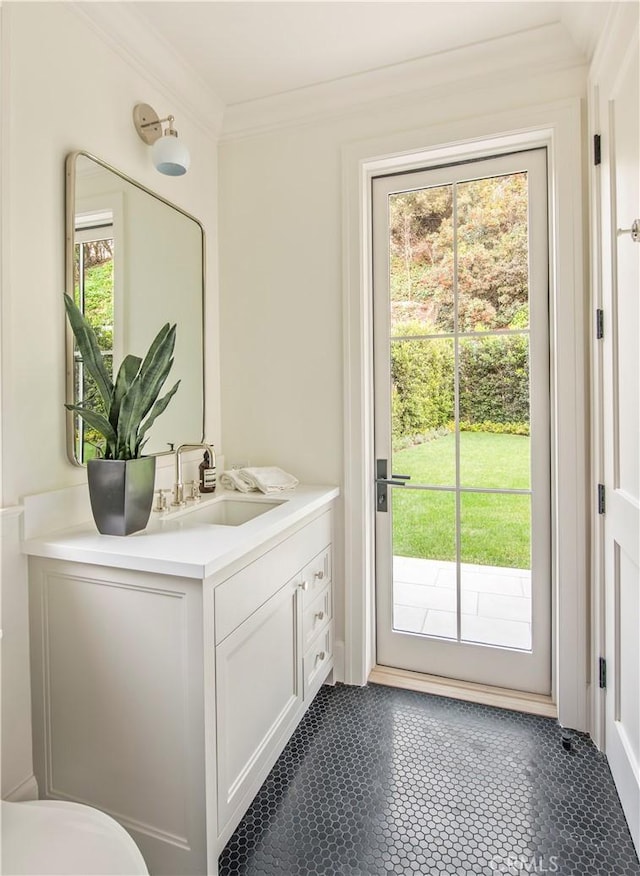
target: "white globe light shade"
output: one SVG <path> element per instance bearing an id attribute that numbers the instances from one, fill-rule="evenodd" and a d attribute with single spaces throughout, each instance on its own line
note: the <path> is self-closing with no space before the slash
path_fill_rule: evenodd
<path id="1" fill-rule="evenodd" d="M 172 176 L 178 176 L 186 173 L 190 164 L 190 155 L 188 150 L 184 143 L 175 136 L 169 135 L 165 135 L 156 140 L 152 148 L 152 157 L 155 168 L 161 173 Z"/>

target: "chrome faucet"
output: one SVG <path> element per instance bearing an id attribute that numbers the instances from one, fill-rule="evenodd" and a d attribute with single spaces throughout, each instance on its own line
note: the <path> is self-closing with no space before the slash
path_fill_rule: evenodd
<path id="1" fill-rule="evenodd" d="M 193 444 L 188 443 L 179 445 L 175 451 L 175 474 L 176 480 L 174 486 L 174 492 L 172 506 L 185 506 L 184 491 L 184 484 L 182 478 L 182 467 L 181 452 L 188 450 L 203 449 L 209 453 L 210 463 L 211 467 L 215 467 L 216 461 L 215 452 L 212 446 L 207 443 L 202 442 Z"/>

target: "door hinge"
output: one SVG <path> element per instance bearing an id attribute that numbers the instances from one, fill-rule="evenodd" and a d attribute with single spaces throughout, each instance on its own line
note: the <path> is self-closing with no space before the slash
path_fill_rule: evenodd
<path id="1" fill-rule="evenodd" d="M 603 339 L 604 335 L 604 315 L 602 309 L 596 309 L 596 337 L 598 340 Z"/>
<path id="2" fill-rule="evenodd" d="M 598 514 L 603 515 L 605 512 L 605 486 L 602 484 L 598 484 Z"/>
<path id="3" fill-rule="evenodd" d="M 599 659 L 599 687 L 602 689 L 606 689 L 606 662 L 605 658 L 601 657 Z"/>
<path id="4" fill-rule="evenodd" d="M 601 164 L 601 134 L 594 134 L 594 165 L 597 166 Z"/>

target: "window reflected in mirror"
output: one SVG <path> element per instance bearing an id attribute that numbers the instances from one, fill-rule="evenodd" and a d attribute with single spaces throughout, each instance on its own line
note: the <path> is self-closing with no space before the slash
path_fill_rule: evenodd
<path id="1" fill-rule="evenodd" d="M 74 301 L 94 330 L 107 372 L 113 380 L 114 302 L 114 257 L 115 245 L 112 210 L 94 214 L 76 214 L 74 257 Z M 103 441 L 102 435 L 88 425 L 82 418 L 74 414 L 74 442 L 76 459 L 84 463 L 100 454 Z M 78 403 L 93 407 L 100 406 L 100 399 L 93 379 L 85 370 L 79 350 L 74 344 L 74 379 L 75 393 Z"/>
<path id="2" fill-rule="evenodd" d="M 178 325 L 171 382 L 180 381 L 180 386 L 168 409 L 154 423 L 144 452 L 148 454 L 168 452 L 172 445 L 202 441 L 204 434 L 204 230 L 194 217 L 92 156 L 78 151 L 67 158 L 67 289 L 96 332 L 107 370 L 113 378 L 126 354 L 144 355 L 161 326 L 168 322 Z M 71 331 L 67 332 L 67 403 L 93 405 L 98 393 L 80 358 Z M 68 415 L 68 455 L 73 464 L 82 465 L 102 452 L 103 439 L 74 413 Z"/>

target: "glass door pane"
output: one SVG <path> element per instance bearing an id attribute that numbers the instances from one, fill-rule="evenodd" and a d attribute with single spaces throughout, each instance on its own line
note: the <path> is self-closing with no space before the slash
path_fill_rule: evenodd
<path id="1" fill-rule="evenodd" d="M 460 523 L 461 560 L 460 567 L 461 591 L 465 596 L 468 610 L 461 613 L 461 639 L 484 644 L 527 650 L 531 649 L 531 603 L 530 576 L 531 504 L 529 495 L 502 493 L 487 493 L 470 491 L 462 493 Z"/>
<path id="2" fill-rule="evenodd" d="M 456 517 L 455 494 L 444 491 L 395 490 L 392 495 L 393 543 L 393 627 L 398 630 L 457 639 L 457 590 L 455 574 L 451 574 L 456 555 Z"/>
<path id="3" fill-rule="evenodd" d="M 392 471 L 410 475 L 412 485 L 455 487 L 456 481 L 455 414 L 454 341 L 449 338 L 391 340 L 391 369 Z"/>
<path id="4" fill-rule="evenodd" d="M 453 332 L 454 323 L 453 205 L 453 185 L 447 185 L 391 194 L 388 201 L 389 225 L 389 272 L 391 315 L 391 332 L 393 336 L 435 334 Z"/>
<path id="5" fill-rule="evenodd" d="M 528 181 L 526 172 L 522 172 L 461 182 L 456 185 L 457 301 L 457 327 L 460 332 L 486 331 L 529 327 L 528 242 Z"/>

